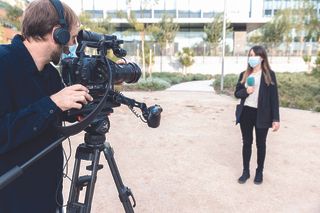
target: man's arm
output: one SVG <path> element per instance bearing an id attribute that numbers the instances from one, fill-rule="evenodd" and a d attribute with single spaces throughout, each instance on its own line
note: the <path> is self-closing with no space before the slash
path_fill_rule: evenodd
<path id="1" fill-rule="evenodd" d="M 67 87 L 52 95 L 50 97 L 46 96 L 23 108 L 16 110 L 14 105 L 12 87 L 9 86 L 12 82 L 4 72 L 0 72 L 0 147 L 0 154 L 7 152 L 37 136 L 50 126 L 48 125 L 57 119 L 57 116 L 61 116 L 61 112 L 73 108 L 82 108 L 81 102 L 83 105 L 92 100 L 92 98 L 88 93 L 88 89 L 81 85 L 75 85 Z M 14 97 L 17 99 L 26 97 Z"/>
<path id="2" fill-rule="evenodd" d="M 14 112 L 10 111 L 12 109 L 10 105 L 10 98 L 8 97 L 9 93 L 5 94 L 5 93 L 1 85 L 0 88 L 0 99 L 2 103 L 0 109 L 0 154 L 4 153 L 30 140 L 34 137 L 41 133 L 51 122 L 57 118 L 56 116 L 61 112 L 51 99 L 49 97 L 45 97 L 30 105 L 24 108 Z"/>

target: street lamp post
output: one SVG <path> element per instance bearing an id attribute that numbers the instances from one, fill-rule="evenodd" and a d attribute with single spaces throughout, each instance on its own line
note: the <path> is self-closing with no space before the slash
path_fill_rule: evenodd
<path id="1" fill-rule="evenodd" d="M 224 65 L 225 49 L 225 45 L 226 41 L 225 43 L 226 37 L 226 10 L 227 0 L 224 0 L 224 7 L 223 24 L 223 36 L 222 57 L 222 65 L 221 78 L 221 82 L 220 89 L 222 93 L 224 86 L 224 84 L 223 86 L 224 82 Z"/>
<path id="2" fill-rule="evenodd" d="M 203 43 L 203 63 L 204 63 L 206 52 L 206 45 L 207 44 Z"/>

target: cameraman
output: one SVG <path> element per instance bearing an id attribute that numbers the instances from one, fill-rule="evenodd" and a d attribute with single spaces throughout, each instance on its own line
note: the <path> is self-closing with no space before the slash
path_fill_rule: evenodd
<path id="1" fill-rule="evenodd" d="M 10 45 L 0 45 L 0 169 L 1 176 L 16 165 L 21 165 L 33 157 L 49 145 L 61 137 L 54 126 L 61 125 L 63 111 L 73 108 L 81 109 L 82 105 L 92 100 L 87 88 L 81 85 L 75 85 L 64 88 L 58 72 L 50 62 L 58 65 L 62 51 L 74 44 L 78 32 L 79 20 L 70 7 L 62 3 L 64 17 L 67 25 L 67 29 L 70 33 L 70 40 L 65 46 L 56 41 L 55 31 L 60 28 L 61 19 L 58 11 L 49 0 L 36 0 L 31 2 L 25 11 L 22 22 L 22 35 L 16 35 Z M 61 211 L 62 197 L 63 153 L 61 145 L 30 166 L 22 175 L 0 191 L 0 212 L 7 213 L 55 213 Z"/>

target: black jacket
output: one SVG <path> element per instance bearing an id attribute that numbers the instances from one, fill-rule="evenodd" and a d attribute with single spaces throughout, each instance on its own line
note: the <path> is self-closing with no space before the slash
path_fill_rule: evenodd
<path id="1" fill-rule="evenodd" d="M 264 78 L 263 73 L 261 78 L 259 94 L 258 101 L 256 126 L 259 128 L 268 128 L 272 126 L 272 122 L 280 122 L 279 109 L 279 101 L 277 85 L 276 77 L 274 72 L 270 71 L 271 76 L 273 84 L 267 85 Z M 239 77 L 236 87 L 235 93 L 234 94 L 236 98 L 242 99 L 242 103 L 249 95 L 246 90 L 245 85 L 241 83 L 244 72 L 242 72 Z"/>
<path id="2" fill-rule="evenodd" d="M 60 137 L 54 126 L 59 122 L 62 112 L 49 97 L 51 95 L 62 89 L 63 85 L 58 72 L 51 64 L 47 64 L 41 72 L 39 72 L 30 54 L 24 45 L 20 36 L 15 36 L 11 45 L 0 45 L 0 175 L 17 165 L 21 165 Z M 0 213 L 18 213 L 22 212 L 43 213 L 53 213 L 56 209 L 56 194 L 61 203 L 62 197 L 62 177 L 63 157 L 62 146 L 59 146 L 25 170 L 23 175 L 19 177 L 0 191 Z"/>

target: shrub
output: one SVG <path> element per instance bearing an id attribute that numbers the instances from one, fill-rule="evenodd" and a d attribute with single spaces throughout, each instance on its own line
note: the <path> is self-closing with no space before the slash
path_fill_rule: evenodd
<path id="1" fill-rule="evenodd" d="M 129 84 L 123 85 L 123 89 L 126 90 L 143 90 L 150 91 L 163 90 L 169 87 L 170 87 L 170 83 L 162 79 L 158 78 L 148 78 L 145 80 L 141 79 L 135 84 Z"/>
<path id="2" fill-rule="evenodd" d="M 311 110 L 319 112 L 320 108 L 320 78 L 302 72 L 300 73 L 276 73 L 277 79 L 280 104 L 283 107 L 287 107 L 307 110 Z M 233 95 L 238 78 L 238 75 L 233 74 L 229 74 L 224 76 L 224 93 L 231 95 Z M 215 91 L 220 92 L 221 75 L 215 75 L 214 78 L 215 79 L 213 84 Z"/>

